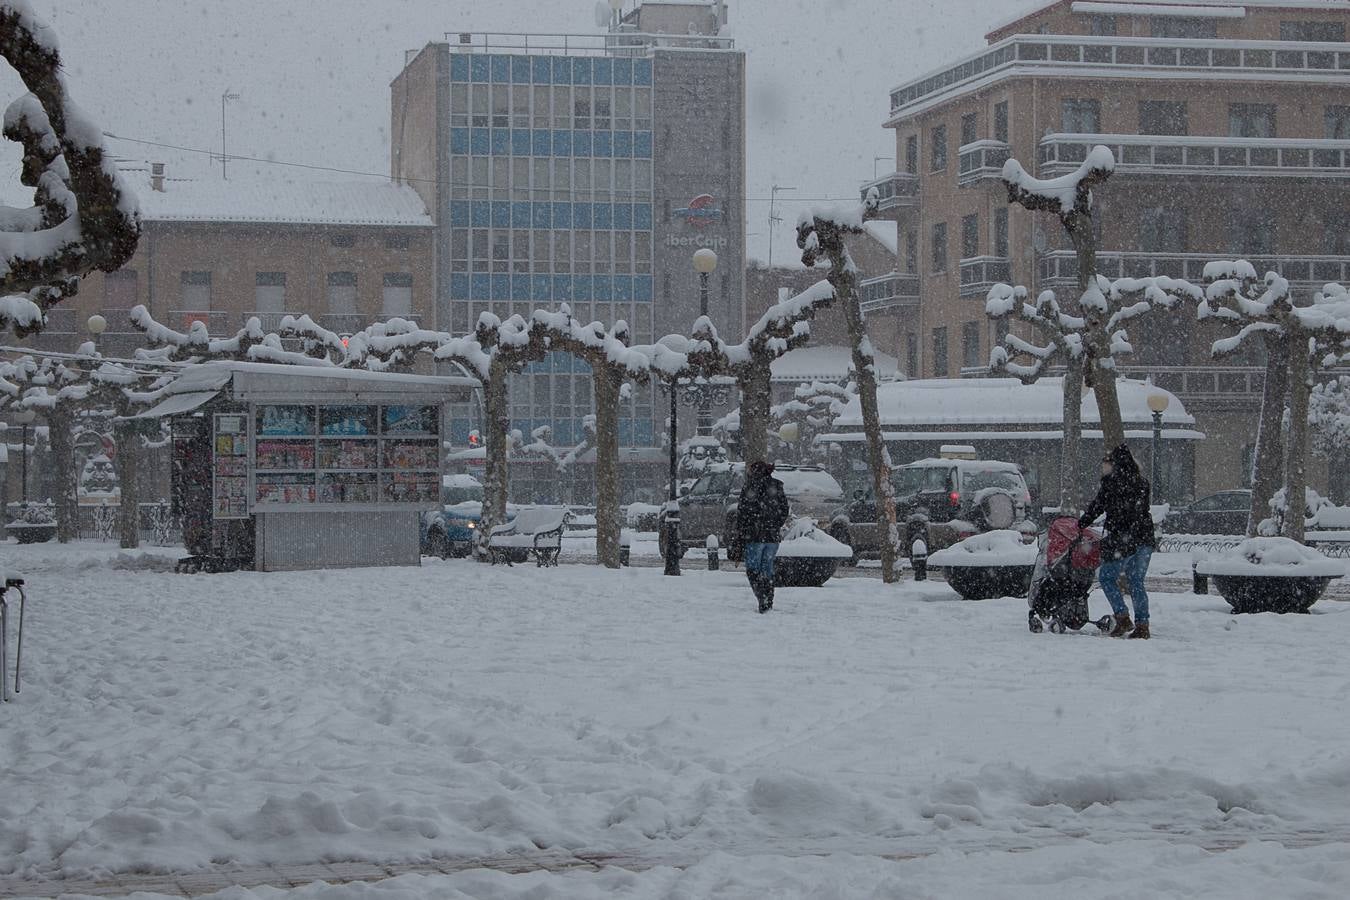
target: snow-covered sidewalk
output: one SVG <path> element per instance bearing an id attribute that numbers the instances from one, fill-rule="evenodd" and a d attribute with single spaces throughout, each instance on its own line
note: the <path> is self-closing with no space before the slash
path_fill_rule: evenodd
<path id="1" fill-rule="evenodd" d="M 758 617 L 741 573 L 689 569 L 678 581 L 651 569 L 488 567 L 465 561 L 429 561 L 423 568 L 180 577 L 160 570 L 173 557 L 153 551 L 127 558 L 95 545 L 4 547 L 4 564 L 31 584 L 23 694 L 0 710 L 0 881 L 345 861 L 399 862 L 540 853 L 629 862 L 633 869 L 407 875 L 380 884 L 379 897 L 788 896 L 1341 896 L 1350 878 L 1350 684 L 1342 674 L 1350 606 L 1323 600 L 1310 616 L 1233 616 L 1219 596 L 1154 595 L 1154 641 L 1027 634 L 1023 601 L 962 602 L 942 583 L 887 587 L 870 578 L 835 579 L 822 589 L 780 590 L 775 613 Z M 296 897 L 371 896 L 370 885 L 298 888 Z"/>

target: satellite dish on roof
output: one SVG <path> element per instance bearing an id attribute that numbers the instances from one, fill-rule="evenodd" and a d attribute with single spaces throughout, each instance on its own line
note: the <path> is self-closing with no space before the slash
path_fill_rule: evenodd
<path id="1" fill-rule="evenodd" d="M 597 28 L 607 28 L 611 24 L 612 16 L 612 12 L 608 3 L 604 0 L 599 0 L 594 7 L 595 24 Z"/>

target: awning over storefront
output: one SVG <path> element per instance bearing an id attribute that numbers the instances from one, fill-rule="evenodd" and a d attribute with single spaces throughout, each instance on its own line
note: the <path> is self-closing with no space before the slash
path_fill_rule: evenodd
<path id="1" fill-rule="evenodd" d="M 142 419 L 159 418 L 191 412 L 219 396 L 219 390 L 171 394 L 152 407 L 125 419 Z"/>

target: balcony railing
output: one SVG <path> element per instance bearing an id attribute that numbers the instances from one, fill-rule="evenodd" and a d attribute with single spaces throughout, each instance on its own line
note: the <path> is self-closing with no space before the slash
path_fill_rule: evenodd
<path id="1" fill-rule="evenodd" d="M 1230 259 L 1244 254 L 1222 253 L 1171 253 L 1099 251 L 1096 256 L 1098 273 L 1108 278 L 1166 276 L 1186 279 L 1200 285 L 1204 280 L 1203 270 L 1206 263 L 1218 259 Z M 1254 255 L 1245 255 L 1259 273 L 1275 271 L 1293 283 L 1304 288 L 1318 288 L 1329 282 L 1346 283 L 1350 275 L 1350 256 Z M 1037 268 L 1042 288 L 1049 288 L 1077 284 L 1077 259 L 1073 250 L 1054 250 L 1042 254 Z"/>
<path id="2" fill-rule="evenodd" d="M 209 334 L 216 336 L 221 336 L 232 330 L 231 325 L 233 317 L 228 311 L 194 310 L 172 310 L 169 314 L 169 321 L 162 323 L 178 331 L 187 331 L 193 323 L 199 321 L 206 325 Z"/>
<path id="3" fill-rule="evenodd" d="M 892 272 L 885 275 L 864 280 L 859 284 L 860 309 L 865 314 L 901 307 L 917 307 L 919 300 L 919 280 L 917 274 Z"/>
<path id="4" fill-rule="evenodd" d="M 655 49 L 708 50 L 734 50 L 734 41 L 731 37 L 696 34 L 674 34 L 640 33 L 629 28 L 600 34 L 568 33 L 478 33 L 448 32 L 443 35 L 456 54 L 514 54 L 576 56 L 647 56 Z"/>
<path id="5" fill-rule="evenodd" d="M 1250 177 L 1350 177 L 1350 141 L 1340 140 L 1242 138 L 1238 137 L 1082 134 L 1055 133 L 1042 138 L 1039 148 L 1039 171 L 1042 177 L 1054 177 L 1076 170 L 1093 146 L 1100 144 L 1109 147 L 1115 156 L 1118 172 L 1185 175 L 1205 173 Z"/>
<path id="6" fill-rule="evenodd" d="M 1218 80 L 1264 80 L 1276 75 L 1283 81 L 1341 82 L 1350 68 L 1350 51 L 1345 43 L 1204 40 L 1063 35 L 1014 35 L 952 64 L 895 87 L 890 94 L 891 125 L 900 115 L 911 116 L 966 90 L 977 87 L 1008 74 L 1053 76 L 1059 74 L 1094 75 L 1108 78 L 1124 70 L 1136 78 L 1172 78 Z"/>
<path id="7" fill-rule="evenodd" d="M 874 188 L 878 191 L 879 204 L 878 211 L 883 214 L 893 212 L 901 208 L 910 208 L 918 206 L 919 190 L 919 178 L 917 174 L 898 172 L 893 172 L 865 184 L 860 188 L 860 198 L 865 201 L 870 190 Z"/>
<path id="8" fill-rule="evenodd" d="M 960 296 L 968 296 L 976 294 L 983 296 L 993 284 L 1010 280 L 1010 263 L 1008 257 L 980 256 L 960 260 Z"/>
<path id="9" fill-rule="evenodd" d="M 46 311 L 46 322 L 42 334 L 73 334 L 77 332 L 76 319 L 76 310 L 68 308 L 53 308 Z"/>
<path id="10" fill-rule="evenodd" d="M 984 179 L 996 179 L 1001 177 L 1003 166 L 1010 156 L 1010 146 L 1004 141 L 985 139 L 961 146 L 958 151 L 959 162 L 958 177 L 958 184 L 963 186 L 979 182 Z"/>

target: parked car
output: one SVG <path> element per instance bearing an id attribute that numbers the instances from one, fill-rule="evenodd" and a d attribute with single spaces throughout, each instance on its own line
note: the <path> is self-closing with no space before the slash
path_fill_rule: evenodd
<path id="1" fill-rule="evenodd" d="M 481 507 L 483 499 L 483 486 L 470 475 L 446 475 L 442 477 L 441 508 L 425 512 L 422 517 L 421 540 L 421 554 L 444 558 L 468 556 L 472 551 L 474 539 L 481 522 Z"/>
<path id="2" fill-rule="evenodd" d="M 739 560 L 743 554 L 737 536 L 736 520 L 739 497 L 744 484 L 744 463 L 717 464 L 696 481 L 692 487 L 680 500 L 680 533 L 682 552 L 692 547 L 705 547 L 708 535 L 715 535 L 730 560 Z M 824 524 L 830 522 L 830 515 L 843 499 L 843 490 L 833 476 L 816 466 L 776 465 L 773 477 L 782 482 L 792 515 Z"/>
<path id="3" fill-rule="evenodd" d="M 895 468 L 891 473 L 896 505 L 896 519 L 901 528 L 902 548 L 909 554 L 916 540 L 922 539 L 929 553 L 948 547 L 973 535 L 993 530 L 1011 529 L 1033 536 L 1037 527 L 1028 519 L 1030 493 L 1019 466 L 1008 462 L 962 459 L 932 458 Z M 856 491 L 851 502 L 833 514 L 827 533 L 853 548 L 855 562 L 860 555 L 879 555 L 880 543 L 877 525 L 877 509 L 871 490 Z"/>
<path id="4" fill-rule="evenodd" d="M 1219 492 L 1197 500 L 1188 505 L 1170 511 L 1162 522 L 1162 530 L 1167 533 L 1245 535 L 1251 506 L 1252 491 L 1244 489 L 1233 489 Z"/>

